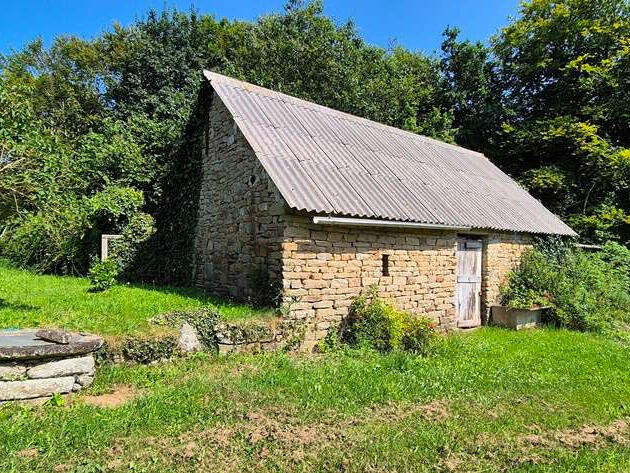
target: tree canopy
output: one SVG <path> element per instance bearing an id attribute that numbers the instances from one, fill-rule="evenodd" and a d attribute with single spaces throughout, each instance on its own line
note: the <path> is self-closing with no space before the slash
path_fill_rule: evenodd
<path id="1" fill-rule="evenodd" d="M 388 50 L 365 43 L 352 22 L 340 24 L 325 15 L 321 1 L 289 0 L 283 12 L 266 15 L 253 22 L 220 19 L 194 11 L 151 11 L 127 27 L 117 25 L 92 40 L 60 35 L 48 49 L 38 40 L 0 60 L 0 252 L 16 262 L 46 271 L 85 273 L 100 233 L 128 233 L 140 240 L 148 236 L 155 216 L 159 234 L 162 205 L 185 158 L 181 152 L 200 89 L 202 69 L 210 69 L 344 111 L 484 152 L 488 157 L 577 230 L 585 242 L 597 243 L 612 239 L 627 244 L 630 237 L 630 9 L 628 0 L 531 0 L 522 4 L 518 16 L 496 34 L 488 46 L 460 39 L 457 28 L 446 28 L 440 56 L 430 56 L 398 45 Z"/>

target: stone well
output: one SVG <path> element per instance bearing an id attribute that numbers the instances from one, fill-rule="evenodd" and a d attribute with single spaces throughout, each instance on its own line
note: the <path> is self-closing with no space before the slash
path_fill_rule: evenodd
<path id="1" fill-rule="evenodd" d="M 54 330 L 13 330 L 11 331 L 0 331 L 0 404 L 9 401 L 25 401 L 37 403 L 46 401 L 54 394 L 65 394 L 78 391 L 92 383 L 95 372 L 95 363 L 93 353 L 104 343 L 101 337 L 80 333 L 71 333 Z"/>

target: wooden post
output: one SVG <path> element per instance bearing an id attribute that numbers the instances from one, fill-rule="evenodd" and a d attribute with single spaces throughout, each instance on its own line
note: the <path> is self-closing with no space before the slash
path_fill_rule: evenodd
<path id="1" fill-rule="evenodd" d="M 108 257 L 108 253 L 109 241 L 119 239 L 123 237 L 122 235 L 110 234 L 102 234 L 101 239 L 101 261 L 105 261 Z"/>

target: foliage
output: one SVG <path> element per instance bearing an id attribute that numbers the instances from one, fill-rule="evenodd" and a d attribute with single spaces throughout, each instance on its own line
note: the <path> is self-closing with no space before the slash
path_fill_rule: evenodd
<path id="1" fill-rule="evenodd" d="M 348 316 L 341 331 L 341 340 L 346 343 L 357 346 L 368 346 L 380 351 L 405 350 L 419 354 L 428 354 L 437 335 L 435 322 L 425 317 L 413 315 L 397 309 L 378 297 L 378 289 L 374 286 L 367 295 L 361 295 L 356 298 L 350 307 Z M 337 343 L 330 340 L 322 345 L 329 348 Z"/>
<path id="2" fill-rule="evenodd" d="M 92 40 L 61 36 L 48 48 L 38 39 L 0 61 L 0 251 L 15 263 L 49 272 L 87 274 L 90 258 L 98 251 L 97 233 L 122 233 L 135 214 L 153 217 L 155 232 L 125 241 L 124 279 L 187 284 L 192 276 L 192 250 L 198 203 L 207 85 L 200 86 L 202 68 L 211 69 L 363 117 L 479 150 L 520 182 L 554 212 L 567 220 L 587 242 L 600 243 L 613 239 L 625 244 L 630 240 L 630 84 L 630 9 L 626 0 L 530 0 L 521 4 L 518 16 L 497 33 L 489 46 L 460 39 L 458 28 L 446 28 L 439 58 L 411 51 L 398 44 L 386 50 L 366 43 L 352 22 L 338 23 L 324 14 L 322 1 L 289 0 L 283 12 L 265 15 L 253 22 L 222 20 L 193 11 L 151 11 L 128 26 L 117 25 Z M 124 197 L 115 188 L 141 192 L 145 201 L 138 207 L 119 206 L 108 215 L 94 216 L 90 201 L 116 207 L 115 197 Z"/>
<path id="3" fill-rule="evenodd" d="M 76 267 L 83 259 L 84 254 L 83 238 L 88 227 L 87 211 L 81 202 L 74 201 L 68 204 L 65 208 L 48 212 L 29 213 L 20 218 L 19 223 L 13 226 L 0 241 L 0 247 L 4 256 L 19 267 L 29 267 L 41 272 L 55 272 L 65 274 L 77 273 L 82 271 L 82 266 Z"/>
<path id="4" fill-rule="evenodd" d="M 440 97 L 441 107 L 446 110 L 450 110 L 453 116 L 453 126 L 456 130 L 455 141 L 462 146 L 483 152 L 494 139 L 504 117 L 501 105 L 501 88 L 491 50 L 480 42 L 458 41 L 460 29 L 448 27 L 443 34 L 444 39 L 441 46 L 440 73 L 441 71 Z"/>
<path id="5" fill-rule="evenodd" d="M 605 0 L 594 2 L 582 0 L 537 0 L 522 3 L 519 16 L 493 39 L 492 50 L 496 58 L 496 73 L 502 85 L 504 114 L 503 125 L 494 145 L 490 144 L 490 156 L 511 173 L 521 177 L 524 184 L 552 210 L 567 218 L 588 242 L 602 242 L 614 237 L 624 242 L 630 239 L 628 182 L 630 174 L 628 112 L 630 104 L 628 81 L 630 66 L 630 6 L 626 0 Z"/>
<path id="6" fill-rule="evenodd" d="M 118 282 L 117 279 L 120 273 L 120 265 L 115 259 L 107 259 L 103 261 L 96 259 L 94 259 L 88 274 L 88 278 L 90 281 L 90 289 L 95 292 L 104 291 L 114 286 Z"/>
<path id="7" fill-rule="evenodd" d="M 627 269 L 630 262 L 629 254 L 626 248 L 612 242 L 607 244 L 604 251 L 600 253 L 587 253 L 576 249 L 551 253 L 542 249 L 531 250 L 524 255 L 521 265 L 509 274 L 506 283 L 502 288 L 503 304 L 516 308 L 548 307 L 551 320 L 558 325 L 577 330 L 606 331 L 613 329 L 620 322 L 627 322 L 630 311 L 630 280 Z"/>
<path id="8" fill-rule="evenodd" d="M 65 399 L 64 398 L 61 394 L 57 393 L 53 393 L 53 394 L 46 404 L 51 407 L 63 407 L 65 403 Z"/>
<path id="9" fill-rule="evenodd" d="M 220 315 L 216 310 L 209 308 L 202 308 L 191 310 L 170 312 L 156 315 L 150 321 L 151 323 L 175 328 L 179 328 L 184 323 L 190 324 L 195 330 L 201 342 L 206 350 L 215 350 L 217 345 L 216 334 L 217 325 L 220 319 Z"/>
<path id="10" fill-rule="evenodd" d="M 99 244 L 101 234 L 125 232 L 126 227 L 132 222 L 144 221 L 151 219 L 139 211 L 144 202 L 142 192 L 132 188 L 110 186 L 88 197 L 68 199 L 59 207 L 48 205 L 35 213 L 28 212 L 21 215 L 7 228 L 4 238 L 0 239 L 0 247 L 4 256 L 19 267 L 30 267 L 41 272 L 53 272 L 65 274 L 85 274 L 90 258 Z M 134 227 L 130 227 L 126 233 L 134 232 Z"/>
<path id="11" fill-rule="evenodd" d="M 121 355 L 124 360 L 144 364 L 171 359 L 177 352 L 177 336 L 173 335 L 168 336 L 146 337 L 129 337 L 123 340 L 121 346 Z"/>

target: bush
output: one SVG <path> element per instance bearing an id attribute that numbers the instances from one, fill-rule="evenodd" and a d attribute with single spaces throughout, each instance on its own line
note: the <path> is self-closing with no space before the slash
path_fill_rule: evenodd
<path id="1" fill-rule="evenodd" d="M 0 239 L 0 252 L 17 267 L 28 267 L 40 272 L 51 273 L 85 275 L 90 265 L 90 255 L 95 253 L 100 244 L 100 238 L 103 233 L 123 233 L 123 238 L 120 244 L 120 259 L 114 250 L 112 254 L 124 268 L 133 256 L 136 246 L 150 236 L 153 230 L 153 218 L 139 211 L 144 201 L 142 192 L 129 188 L 110 186 L 88 197 L 72 199 L 67 198 L 59 202 L 54 202 L 47 209 L 31 213 L 25 212 L 10 225 L 5 233 Z"/>
<path id="2" fill-rule="evenodd" d="M 9 228 L 3 238 L 0 238 L 0 248 L 2 255 L 10 260 L 15 266 L 23 268 L 31 268 L 39 272 L 48 272 L 66 274 L 85 274 L 89 260 L 85 245 L 85 230 L 88 226 L 88 215 L 80 201 L 68 201 L 62 210 L 41 211 L 37 213 L 25 213 Z"/>
<path id="3" fill-rule="evenodd" d="M 351 305 L 348 317 L 341 331 L 341 341 L 356 346 L 369 346 L 380 351 L 407 350 L 419 354 L 428 354 L 437 335 L 437 323 L 425 317 L 413 315 L 397 309 L 378 297 L 375 287 L 366 295 L 362 295 L 356 298 Z M 327 344 L 332 345 L 330 339 Z"/>
<path id="4" fill-rule="evenodd" d="M 628 268 L 630 260 L 627 251 L 614 243 L 608 243 L 603 252 L 589 253 L 576 249 L 560 251 L 539 247 L 526 253 L 519 267 L 510 273 L 501 291 L 503 304 L 515 308 L 530 308 L 534 306 L 549 306 L 548 314 L 550 321 L 557 325 L 577 330 L 602 332 L 613 328 L 620 322 L 627 322 L 630 311 L 630 301 Z"/>
<path id="5" fill-rule="evenodd" d="M 422 355 L 427 355 L 433 347 L 436 339 L 437 339 L 436 322 L 425 317 L 413 316 L 408 316 L 406 320 L 401 342 L 403 350 Z"/>
<path id="6" fill-rule="evenodd" d="M 88 274 L 88 277 L 90 281 L 92 291 L 103 291 L 108 289 L 117 284 L 117 279 L 120 272 L 120 267 L 117 261 L 111 259 L 107 259 L 103 261 L 94 260 Z"/>

